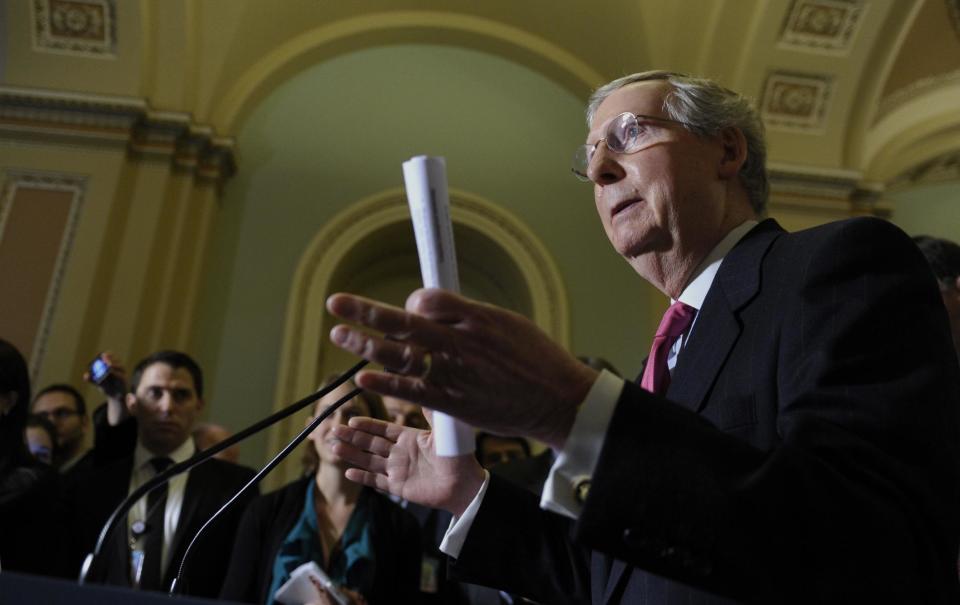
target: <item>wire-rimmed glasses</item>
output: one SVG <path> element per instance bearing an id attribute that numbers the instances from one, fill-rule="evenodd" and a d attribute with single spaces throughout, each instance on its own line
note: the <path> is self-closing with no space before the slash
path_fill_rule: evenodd
<path id="1" fill-rule="evenodd" d="M 577 148 L 573 157 L 571 169 L 574 175 L 581 181 L 589 181 L 588 168 L 598 146 L 602 141 L 612 151 L 616 153 L 627 154 L 635 153 L 650 146 L 659 140 L 656 135 L 657 128 L 652 122 L 680 124 L 688 128 L 693 128 L 689 123 L 667 118 L 624 112 L 612 119 L 608 124 L 604 132 L 604 136 L 595 143 L 582 145 Z"/>

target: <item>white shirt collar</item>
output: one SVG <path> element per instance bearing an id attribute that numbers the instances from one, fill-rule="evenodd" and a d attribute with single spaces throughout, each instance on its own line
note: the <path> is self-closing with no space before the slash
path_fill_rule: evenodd
<path id="1" fill-rule="evenodd" d="M 671 300 L 672 303 L 678 300 L 698 310 L 702 308 L 704 301 L 725 256 L 752 228 L 759 223 L 755 220 L 747 220 L 731 230 L 710 252 L 694 272 L 692 278 L 676 300 Z"/>
<path id="2" fill-rule="evenodd" d="M 182 462 L 193 456 L 196 451 L 196 448 L 192 437 L 188 437 L 181 445 L 168 455 L 174 464 Z M 149 461 L 157 456 L 146 449 L 138 439 L 134 454 L 134 468 L 141 468 L 149 463 Z"/>

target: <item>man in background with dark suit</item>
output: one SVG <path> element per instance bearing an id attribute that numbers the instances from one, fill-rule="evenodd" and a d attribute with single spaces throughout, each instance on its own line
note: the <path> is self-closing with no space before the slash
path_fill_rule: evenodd
<path id="1" fill-rule="evenodd" d="M 89 424 L 84 397 L 75 388 L 67 384 L 53 384 L 44 388 L 35 396 L 30 408 L 31 414 L 45 417 L 55 428 L 57 437 L 58 455 L 53 464 L 61 474 L 67 475 L 86 465 L 90 459 L 89 450 L 84 447 Z"/>
<path id="2" fill-rule="evenodd" d="M 390 336 L 341 325 L 330 332 L 335 344 L 394 370 L 390 373 L 366 370 L 356 376 L 358 386 L 444 410 L 483 430 L 540 439 L 559 453 L 540 500 L 487 473 L 469 456 L 437 458 L 431 433 L 358 418 L 337 429 L 337 453 L 360 467 L 346 471 L 349 478 L 452 512 L 456 519 L 442 546 L 465 578 L 550 603 L 956 603 L 960 596 L 954 560 L 960 543 L 960 375 L 938 289 L 917 248 L 898 228 L 873 218 L 851 219 L 791 234 L 763 216 L 768 192 L 762 124 L 747 99 L 710 81 L 668 72 L 644 72 L 616 80 L 594 92 L 587 111 L 590 133 L 574 157 L 573 172 L 592 183 L 596 207 L 611 245 L 639 275 L 671 299 L 638 385 L 583 365 L 517 314 L 438 290 L 418 290 L 408 300 L 405 310 L 347 294 L 333 295 L 326 304 L 334 315 Z"/>
<path id="3" fill-rule="evenodd" d="M 204 404 L 202 369 L 186 354 L 175 351 L 160 351 L 139 362 L 133 371 L 128 392 L 121 403 L 119 394 L 126 391 L 123 365 L 108 356 L 115 387 L 108 394 L 107 412 L 98 415 L 95 450 L 102 450 L 93 468 L 73 484 L 70 497 L 75 513 L 73 527 L 75 548 L 74 561 L 92 550 L 102 526 L 112 511 L 129 493 L 171 465 L 191 458 L 197 450 L 190 433 Z M 214 458 L 172 479 L 137 502 L 104 547 L 98 568 L 105 570 L 105 577 L 90 579 L 149 590 L 167 590 L 177 574 L 187 546 L 204 523 L 254 475 L 253 470 Z M 247 502 L 256 494 L 252 491 L 208 528 L 192 550 L 179 591 L 192 595 L 214 597 L 219 593 L 228 561 L 235 528 Z"/>

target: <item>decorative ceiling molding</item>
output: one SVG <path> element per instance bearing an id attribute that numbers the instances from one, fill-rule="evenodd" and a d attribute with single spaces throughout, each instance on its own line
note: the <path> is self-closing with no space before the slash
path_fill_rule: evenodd
<path id="1" fill-rule="evenodd" d="M 146 101 L 135 98 L 71 93 L 0 86 L 0 134 L 47 140 L 63 140 L 83 144 L 124 144 L 133 157 L 168 157 L 176 168 L 189 171 L 202 179 L 222 181 L 233 175 L 236 169 L 233 138 L 218 137 L 209 126 L 194 123 L 188 113 L 156 111 L 150 108 Z"/>
<path id="2" fill-rule="evenodd" d="M 887 188 L 881 183 L 864 181 L 862 173 L 857 171 L 832 169 L 801 165 L 770 163 L 767 168 L 771 192 L 769 206 L 771 212 L 783 210 L 824 215 L 834 214 L 839 218 L 865 214 L 884 217 L 890 217 L 890 210 L 883 205 L 883 194 Z"/>
<path id="3" fill-rule="evenodd" d="M 116 58 L 116 9 L 115 0 L 33 0 L 32 5 L 34 50 L 97 58 Z"/>
<path id="4" fill-rule="evenodd" d="M 852 42 L 859 27 L 864 10 L 864 3 L 860 0 L 794 0 L 784 25 L 779 42 L 779 46 L 802 51 L 835 54 L 846 54 L 852 46 Z"/>
<path id="5" fill-rule="evenodd" d="M 913 167 L 894 179 L 890 184 L 894 187 L 905 187 L 955 181 L 960 182 L 960 150 L 955 150 L 938 156 Z"/>
<path id="6" fill-rule="evenodd" d="M 938 89 L 960 84 L 960 70 L 919 79 L 912 82 L 908 85 L 898 89 L 881 100 L 874 122 L 878 122 L 883 117 L 909 101 Z"/>
<path id="7" fill-rule="evenodd" d="M 810 134 L 822 134 L 824 127 L 825 117 L 830 99 L 832 84 L 832 77 L 824 75 L 810 75 L 780 72 L 775 72 L 768 75 L 761 101 L 761 115 L 766 125 L 774 129 L 798 131 Z"/>
<path id="8" fill-rule="evenodd" d="M 959 39 L 960 37 L 960 0 L 945 0 L 947 5 L 951 20 Z"/>
<path id="9" fill-rule="evenodd" d="M 770 181 L 771 190 L 776 193 L 788 193 L 826 198 L 847 199 L 856 191 L 862 188 L 862 173 L 855 171 L 829 169 L 811 166 L 803 166 L 770 162 L 768 166 L 768 177 Z"/>

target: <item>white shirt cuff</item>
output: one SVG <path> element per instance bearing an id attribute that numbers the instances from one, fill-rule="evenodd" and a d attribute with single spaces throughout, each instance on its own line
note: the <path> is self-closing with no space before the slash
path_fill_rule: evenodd
<path id="1" fill-rule="evenodd" d="M 440 551 L 452 558 L 457 559 L 481 504 L 490 481 L 490 473 L 484 469 L 484 480 L 476 495 L 460 517 L 454 516 L 451 521 L 439 547 Z"/>
<path id="2" fill-rule="evenodd" d="M 570 434 L 562 450 L 553 465 L 545 483 L 540 502 L 541 508 L 575 519 L 579 516 L 591 478 L 600 455 L 609 423 L 624 385 L 623 379 L 603 369 L 591 388 L 579 410 Z"/>

